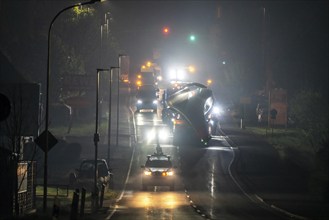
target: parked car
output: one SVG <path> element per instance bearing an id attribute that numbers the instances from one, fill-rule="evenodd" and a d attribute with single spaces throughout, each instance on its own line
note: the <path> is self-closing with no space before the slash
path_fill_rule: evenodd
<path id="1" fill-rule="evenodd" d="M 81 162 L 79 169 L 76 169 L 75 172 L 71 173 L 69 176 L 69 183 L 71 187 L 80 188 L 84 188 L 88 191 L 94 191 L 94 187 L 95 165 L 95 160 L 85 160 Z M 102 186 L 106 187 L 107 188 L 113 188 L 113 175 L 112 171 L 109 167 L 105 159 L 98 159 L 97 162 L 97 186 L 99 190 L 100 190 Z"/>

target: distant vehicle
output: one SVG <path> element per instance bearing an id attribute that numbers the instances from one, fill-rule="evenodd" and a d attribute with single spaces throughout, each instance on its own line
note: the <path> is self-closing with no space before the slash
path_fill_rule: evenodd
<path id="1" fill-rule="evenodd" d="M 70 174 L 69 178 L 69 182 L 70 186 L 75 187 L 79 187 L 79 188 L 83 187 L 88 191 L 93 191 L 94 189 L 95 162 L 95 160 L 85 160 L 80 163 L 80 168 L 75 170 L 75 172 Z M 113 187 L 113 174 L 108 166 L 108 165 L 105 159 L 98 159 L 97 162 L 97 169 L 98 167 L 97 174 L 98 174 L 97 179 L 97 186 L 99 190 L 100 190 L 103 185 L 105 188 L 109 188 Z"/>
<path id="2" fill-rule="evenodd" d="M 141 85 L 156 85 L 156 77 L 154 73 L 152 72 L 140 72 L 138 75 L 138 77 L 141 81 Z"/>
<path id="3" fill-rule="evenodd" d="M 126 56 L 121 56 L 119 62 L 120 60 L 120 81 L 125 85 L 129 85 L 130 83 L 129 77 L 130 61 L 130 57 L 125 55 Z"/>
<path id="4" fill-rule="evenodd" d="M 177 114 L 175 114 L 175 118 L 173 120 L 173 143 L 175 146 L 192 145 L 206 146 L 211 137 L 209 133 L 209 130 L 207 118 L 214 104 L 214 98 L 211 90 L 204 85 L 199 83 L 187 82 L 188 83 L 173 84 L 175 89 L 172 89 L 172 91 L 167 90 L 166 105 L 173 109 Z"/>
<path id="5" fill-rule="evenodd" d="M 175 188 L 175 176 L 173 168 L 174 169 L 175 168 L 172 163 L 171 158 L 169 155 L 165 155 L 161 152 L 157 152 L 156 154 L 150 155 L 147 156 L 147 160 L 145 164 L 140 167 L 143 169 L 142 178 L 142 189 L 146 191 L 148 186 L 169 186 L 170 191 L 173 191 Z"/>
<path id="6" fill-rule="evenodd" d="M 157 111 L 157 107 L 158 103 L 157 98 L 157 88 L 151 85 L 144 85 L 137 90 L 136 99 L 137 99 L 136 104 L 136 108 L 137 112 L 140 112 L 142 110 L 153 110 L 154 113 L 158 112 Z"/>

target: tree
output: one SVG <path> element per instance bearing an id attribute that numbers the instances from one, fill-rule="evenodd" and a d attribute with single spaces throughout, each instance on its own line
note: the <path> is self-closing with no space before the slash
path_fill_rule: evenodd
<path id="1" fill-rule="evenodd" d="M 61 91 L 61 79 L 68 75 L 94 75 L 97 68 L 99 68 L 101 56 L 108 67 L 110 64 L 110 57 L 118 54 L 118 47 L 116 39 L 113 33 L 114 23 L 110 12 L 106 12 L 106 26 L 102 24 L 104 16 L 103 16 L 101 11 L 97 11 L 93 8 L 83 7 L 76 7 L 59 17 L 52 32 L 52 59 L 51 72 L 52 82 L 57 82 L 52 84 L 52 91 L 51 93 L 56 102 L 61 101 L 68 97 L 75 96 L 79 96 L 79 94 L 73 91 Z"/>

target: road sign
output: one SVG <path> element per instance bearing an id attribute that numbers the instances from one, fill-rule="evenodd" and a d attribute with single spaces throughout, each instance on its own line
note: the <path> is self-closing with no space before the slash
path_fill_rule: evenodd
<path id="1" fill-rule="evenodd" d="M 47 132 L 45 131 L 41 133 L 34 141 L 45 153 L 46 150 L 46 142 Z M 48 130 L 48 151 L 58 143 L 58 141 Z"/>

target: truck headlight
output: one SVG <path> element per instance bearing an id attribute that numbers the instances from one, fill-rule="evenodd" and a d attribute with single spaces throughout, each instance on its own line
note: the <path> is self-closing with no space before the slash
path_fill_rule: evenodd
<path id="1" fill-rule="evenodd" d="M 212 110 L 212 114 L 216 115 L 220 115 L 224 113 L 222 112 L 224 112 L 222 107 L 220 106 L 214 106 Z"/>
<path id="2" fill-rule="evenodd" d="M 158 130 L 154 129 L 149 130 L 146 134 L 146 139 L 148 144 L 149 144 L 154 141 L 158 141 L 157 140 L 159 137 L 159 141 L 166 141 L 168 140 L 170 135 L 170 130 L 169 132 L 168 128 L 159 128 Z"/>

